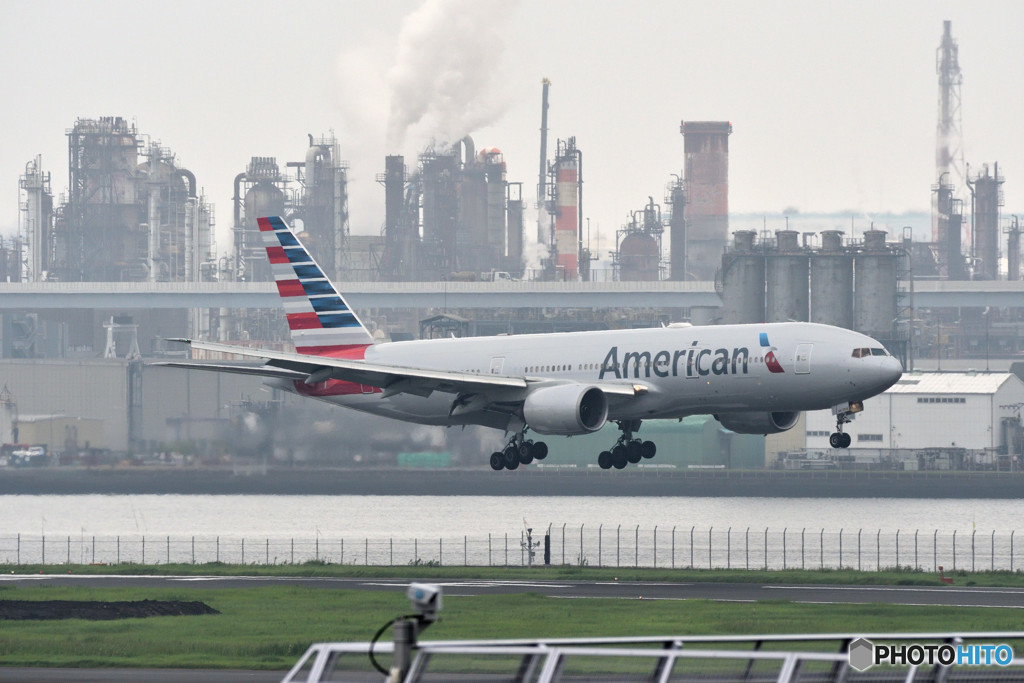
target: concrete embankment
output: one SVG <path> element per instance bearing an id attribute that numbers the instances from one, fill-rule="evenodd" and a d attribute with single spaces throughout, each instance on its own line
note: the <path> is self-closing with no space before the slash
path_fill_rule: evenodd
<path id="1" fill-rule="evenodd" d="M 1019 498 L 1024 491 L 1024 473 L 970 472 L 919 472 L 691 471 L 640 469 L 617 471 L 555 469 L 530 466 L 513 472 L 474 468 L 419 469 L 393 468 L 327 469 L 299 468 L 243 470 L 192 468 L 86 468 L 0 469 L 0 495 L 23 494 L 190 494 L 377 495 L 698 496 L 839 497 L 932 498 Z"/>

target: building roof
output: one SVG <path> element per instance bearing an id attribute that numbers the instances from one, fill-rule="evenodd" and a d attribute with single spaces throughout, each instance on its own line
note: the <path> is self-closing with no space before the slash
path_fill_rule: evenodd
<path id="1" fill-rule="evenodd" d="M 915 372 L 904 373 L 901 379 L 885 393 L 918 394 L 994 394 L 1008 381 L 1022 381 L 1011 373 L 993 372 Z"/>

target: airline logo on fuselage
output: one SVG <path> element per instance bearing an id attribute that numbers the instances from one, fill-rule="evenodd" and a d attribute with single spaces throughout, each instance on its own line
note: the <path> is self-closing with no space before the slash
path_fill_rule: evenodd
<path id="1" fill-rule="evenodd" d="M 749 375 L 750 351 L 748 347 L 718 348 L 699 348 L 699 341 L 693 341 L 689 347 L 680 350 L 640 351 L 623 352 L 620 362 L 618 345 L 610 348 L 601 366 L 599 379 L 610 378 L 622 379 L 635 378 L 656 376 L 664 378 L 681 376 L 691 378 L 714 375 Z M 775 356 L 776 347 L 770 346 L 766 333 L 760 333 L 760 345 L 766 348 L 764 355 L 765 366 L 773 373 L 784 373 L 783 369 Z"/>

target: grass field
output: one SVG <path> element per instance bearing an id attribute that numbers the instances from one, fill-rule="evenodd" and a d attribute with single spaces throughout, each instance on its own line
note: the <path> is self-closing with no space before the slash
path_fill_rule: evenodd
<path id="1" fill-rule="evenodd" d="M 35 666 L 228 668 L 287 670 L 312 641 L 367 641 L 384 622 L 409 610 L 402 593 L 314 589 L 271 585 L 231 590 L 184 586 L 176 589 L 128 588 L 97 589 L 66 587 L 0 585 L 0 599 L 37 600 L 199 600 L 222 612 L 218 615 L 149 618 L 112 621 L 8 621 L 0 625 L 0 661 L 6 665 Z M 608 599 L 561 600 L 533 594 L 503 596 L 446 597 L 442 620 L 424 636 L 430 639 L 463 639 L 692 634 L 965 631 L 1021 630 L 1021 610 L 887 605 L 815 605 L 773 601 L 750 603 Z M 274 574 L 352 576 L 387 576 L 413 579 L 446 578 L 534 578 L 644 580 L 648 581 L 747 580 L 780 583 L 881 583 L 898 583 L 910 577 L 930 581 L 932 577 L 902 572 L 671 572 L 660 570 L 613 571 L 572 568 L 522 570 L 413 567 L 392 568 L 315 565 L 272 567 L 187 566 L 89 568 L 95 572 L 171 573 L 220 574 Z M 957 577 L 963 584 L 972 579 L 979 585 L 1022 585 L 1019 575 Z M 4 573 L 67 573 L 68 567 L 4 568 Z"/>

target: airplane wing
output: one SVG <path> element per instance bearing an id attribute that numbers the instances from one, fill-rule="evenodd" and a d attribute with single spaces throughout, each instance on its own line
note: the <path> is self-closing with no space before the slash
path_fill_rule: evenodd
<path id="1" fill-rule="evenodd" d="M 187 343 L 193 348 L 223 353 L 228 353 L 264 361 L 263 366 L 249 366 L 214 364 L 192 361 L 160 361 L 152 365 L 255 375 L 305 381 L 308 385 L 335 379 L 382 388 L 384 397 L 400 393 L 428 396 L 434 391 L 462 394 L 487 393 L 502 390 L 528 389 L 533 384 L 550 382 L 545 379 L 532 380 L 528 378 L 496 375 L 484 375 L 438 370 L 377 364 L 357 359 L 348 359 L 253 349 L 231 345 L 180 339 L 169 339 L 178 342 Z M 640 385 L 598 382 L 597 386 L 611 397 L 629 397 L 646 392 L 646 387 Z"/>

